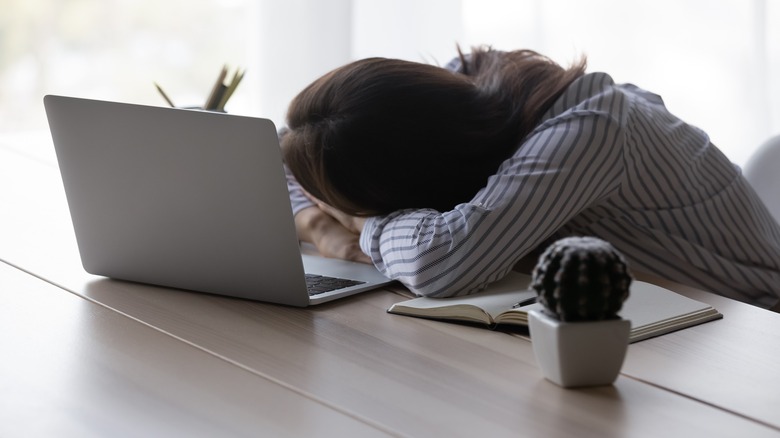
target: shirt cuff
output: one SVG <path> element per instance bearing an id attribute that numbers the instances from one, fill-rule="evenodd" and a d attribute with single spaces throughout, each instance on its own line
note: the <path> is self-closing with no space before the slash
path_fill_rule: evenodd
<path id="1" fill-rule="evenodd" d="M 380 246 L 379 242 L 381 234 L 381 224 L 385 218 L 380 216 L 378 217 L 371 217 L 367 218 L 361 231 L 359 242 L 362 251 L 371 258 L 373 264 L 380 272 L 384 273 L 384 263 L 380 251 Z"/>

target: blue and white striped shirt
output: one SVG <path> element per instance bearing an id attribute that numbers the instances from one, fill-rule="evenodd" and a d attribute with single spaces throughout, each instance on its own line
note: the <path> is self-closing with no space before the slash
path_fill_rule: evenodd
<path id="1" fill-rule="evenodd" d="M 506 275 L 519 260 L 539 246 L 566 235 L 592 235 L 608 241 L 624 255 L 633 270 L 646 272 L 764 307 L 774 305 L 780 295 L 780 228 L 735 166 L 712 143 L 704 132 L 679 120 L 667 111 L 660 97 L 631 85 L 616 85 L 608 74 L 590 73 L 574 81 L 542 119 L 543 120 L 470 201 L 456 206 L 452 211 L 407 210 L 368 219 L 360 237 L 360 246 L 385 276 L 399 280 L 416 294 L 439 297 L 473 293 Z M 289 186 L 295 211 L 309 205 L 292 179 Z"/>

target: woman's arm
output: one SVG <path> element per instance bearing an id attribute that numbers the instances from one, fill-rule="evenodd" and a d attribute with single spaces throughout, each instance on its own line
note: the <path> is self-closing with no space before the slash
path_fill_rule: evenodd
<path id="1" fill-rule="evenodd" d="M 288 167 L 284 164 L 284 169 L 287 182 L 287 185 L 293 212 L 296 216 L 300 210 L 307 208 L 312 207 L 316 204 L 307 197 L 304 190 L 299 184 Z"/>
<path id="2" fill-rule="evenodd" d="M 310 199 L 286 166 L 285 168 L 286 179 L 295 221 L 296 230 L 299 240 L 314 244 L 320 253 L 326 257 L 338 258 L 365 263 L 371 263 L 370 259 L 359 247 L 359 231 L 349 229 L 331 214 L 326 213 Z"/>
<path id="3" fill-rule="evenodd" d="M 359 234 L 347 228 L 335 218 L 316 206 L 300 209 L 295 216 L 296 231 L 300 240 L 314 244 L 322 256 L 367 263 L 371 263 L 370 259 L 361 249 L 359 245 Z"/>
<path id="4" fill-rule="evenodd" d="M 430 210 L 400 211 L 385 217 L 368 219 L 361 236 L 361 246 L 380 270 L 389 277 L 400 281 L 417 294 L 429 296 L 448 296 L 472 293 L 503 277 L 517 261 L 540 245 L 577 214 L 617 188 L 622 172 L 622 127 L 607 113 L 590 110 L 555 119 L 549 126 L 541 126 L 527 140 L 517 154 L 503 163 L 497 173 L 488 180 L 487 185 L 469 202 L 456 206 L 454 210 L 442 213 Z"/>

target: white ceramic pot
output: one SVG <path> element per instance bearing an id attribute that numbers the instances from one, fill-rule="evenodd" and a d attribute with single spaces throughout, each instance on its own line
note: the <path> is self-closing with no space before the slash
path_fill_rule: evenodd
<path id="1" fill-rule="evenodd" d="M 613 383 L 617 377 L 623 364 L 628 344 L 631 325 L 629 320 L 618 319 L 599 321 L 575 322 L 562 322 L 538 310 L 531 310 L 529 314 L 529 327 L 533 348 L 539 366 L 545 378 L 563 387 L 577 387 L 607 385 Z"/>

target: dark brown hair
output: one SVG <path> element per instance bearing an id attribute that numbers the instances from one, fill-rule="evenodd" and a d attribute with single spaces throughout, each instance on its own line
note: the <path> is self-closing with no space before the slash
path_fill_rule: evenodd
<path id="1" fill-rule="evenodd" d="M 477 48 L 469 55 L 459 54 L 463 65 L 457 73 L 435 66 L 393 59 L 373 58 L 353 62 L 324 75 L 306 88 L 292 101 L 287 114 L 288 131 L 281 141 L 285 161 L 303 188 L 320 200 L 346 213 L 362 216 L 385 214 L 404 208 L 430 208 L 445 211 L 471 199 L 539 122 L 542 116 L 569 85 L 585 71 L 584 59 L 567 70 L 534 51 L 497 52 L 488 48 Z"/>

